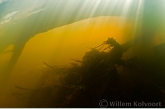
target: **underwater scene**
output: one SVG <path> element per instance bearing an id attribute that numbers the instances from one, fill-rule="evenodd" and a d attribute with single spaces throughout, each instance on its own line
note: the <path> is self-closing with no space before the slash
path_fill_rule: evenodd
<path id="1" fill-rule="evenodd" d="M 165 0 L 0 0 L 0 108 L 107 108 L 124 107 L 128 108 L 132 107 L 137 108 L 160 108 L 165 107 L 165 10 Z"/>

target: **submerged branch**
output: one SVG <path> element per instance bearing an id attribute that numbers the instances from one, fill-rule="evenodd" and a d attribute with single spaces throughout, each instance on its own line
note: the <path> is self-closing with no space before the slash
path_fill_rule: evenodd
<path id="1" fill-rule="evenodd" d="M 44 62 L 43 62 L 45 65 L 51 68 L 53 68 L 53 67 Z"/>
<path id="2" fill-rule="evenodd" d="M 34 90 L 36 89 L 31 89 L 25 88 L 15 85 L 15 89 L 16 88 L 23 90 Z"/>

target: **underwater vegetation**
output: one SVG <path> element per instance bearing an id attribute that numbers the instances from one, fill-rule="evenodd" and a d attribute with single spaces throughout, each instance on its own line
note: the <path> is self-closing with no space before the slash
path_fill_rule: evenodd
<path id="1" fill-rule="evenodd" d="M 4 101 L 10 98 L 12 105 L 8 101 L 5 105 L 10 107 L 18 101 L 19 103 L 13 106 L 18 107 L 100 107 L 100 101 L 104 99 L 108 101 L 136 102 L 157 103 L 162 104 L 155 106 L 146 106 L 149 107 L 165 107 L 165 50 L 164 27 L 165 23 L 164 16 L 164 0 L 104 0 L 104 3 L 100 0 L 70 0 L 73 2 L 62 0 L 39 0 L 31 1 L 27 0 L 23 1 L 17 0 L 0 0 L 0 57 L 3 62 L 0 62 L 0 83 L 0 107 L 3 107 Z M 117 25 L 124 29 L 119 28 L 123 38 L 128 39 L 123 35 L 127 35 L 132 38 L 131 40 L 122 44 L 115 40 L 115 36 L 109 38 L 99 45 L 88 50 L 81 60 L 71 58 L 72 63 L 67 66 L 56 66 L 46 61 L 47 57 L 55 63 L 57 60 L 53 61 L 54 58 L 59 58 L 60 52 L 70 56 L 67 52 L 74 50 L 69 44 L 69 39 L 65 36 L 71 33 L 76 33 L 77 41 L 70 38 L 76 47 L 77 45 L 82 38 L 87 42 L 86 37 L 80 37 L 81 36 L 90 36 L 91 40 L 89 42 L 95 40 L 100 40 L 96 38 L 100 34 L 104 37 L 109 35 L 112 31 L 118 33 L 119 31 L 110 26 L 112 22 L 108 23 L 110 19 L 107 21 L 101 19 L 106 16 L 118 16 L 121 22 Z M 51 36 L 51 34 L 46 34 L 44 38 L 39 34 L 47 32 L 55 28 L 60 28 L 85 19 L 91 20 L 90 26 L 86 23 L 78 23 L 76 27 L 71 26 L 64 29 L 58 29 L 52 32 L 53 39 L 56 42 L 44 49 L 57 49 L 56 53 L 46 55 L 47 50 L 42 50 L 51 40 L 44 40 Z M 37 34 L 39 37 L 36 42 L 32 44 L 26 52 L 33 62 L 27 62 L 28 58 L 22 58 L 23 62 L 19 66 L 18 62 L 27 44 L 32 38 L 36 37 Z M 41 62 L 39 58 L 38 60 L 44 66 L 34 69 L 23 72 L 20 70 L 24 70 L 23 66 L 33 66 L 38 57 L 42 57 Z M 96 23 L 105 25 L 96 29 L 95 36 L 90 34 L 92 30 L 92 25 L 95 29 L 96 22 L 93 22 L 91 18 L 94 18 L 103 16 Z M 88 27 L 88 34 L 83 34 L 85 32 L 74 29 L 79 27 L 83 28 Z M 68 50 L 61 52 L 62 46 L 64 47 L 70 46 Z M 40 49 L 43 53 L 42 56 L 39 51 L 33 58 L 32 55 Z M 58 41 L 54 37 L 58 37 L 57 34 L 61 34 Z M 128 32 L 124 27 L 130 25 Z M 42 43 L 43 46 L 35 46 L 37 45 Z M 85 45 L 84 41 L 79 45 Z M 117 105 L 113 107 L 125 107 Z M 42 58 L 45 54 L 46 59 Z M 58 59 L 62 61 L 66 59 Z M 106 29 L 106 31 L 99 32 Z M 144 105 L 139 107 L 146 107 Z M 86 24 L 82 26 L 80 24 Z M 66 41 L 63 41 L 64 37 Z M 82 49 L 79 46 L 78 49 Z M 104 103 L 102 106 L 106 106 Z M 16 64 L 17 66 L 15 71 Z"/>
<path id="2" fill-rule="evenodd" d="M 165 45 L 164 43 L 153 48 L 154 53 L 154 60 L 149 62 L 146 60 L 138 57 L 134 57 L 129 59 L 123 59 L 122 56 L 125 51 L 123 50 L 121 45 L 113 38 L 109 38 L 98 46 L 93 48 L 89 51 L 85 53 L 82 60 L 70 59 L 74 62 L 69 66 L 60 66 L 58 67 L 49 65 L 43 61 L 43 63 L 46 67 L 43 69 L 50 69 L 43 72 L 49 75 L 43 77 L 38 85 L 33 89 L 29 88 L 26 86 L 20 86 L 16 84 L 15 87 L 16 92 L 11 95 L 13 97 L 19 100 L 24 101 L 27 107 L 74 107 L 100 107 L 99 104 L 100 100 L 105 99 L 108 101 L 114 101 L 131 102 L 135 101 L 140 102 L 161 102 L 161 107 L 165 107 L 165 80 L 163 79 L 165 76 L 164 72 L 165 68 L 163 50 L 165 50 Z"/>

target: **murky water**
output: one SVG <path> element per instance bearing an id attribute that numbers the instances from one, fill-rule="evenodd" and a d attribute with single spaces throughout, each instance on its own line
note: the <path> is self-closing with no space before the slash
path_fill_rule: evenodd
<path id="1" fill-rule="evenodd" d="M 108 71 L 112 72 L 116 71 L 122 75 L 118 81 L 123 81 L 124 84 L 118 83 L 118 88 L 121 84 L 124 90 L 130 90 L 123 87 L 129 83 L 126 79 L 133 81 L 131 78 L 139 77 L 144 79 L 137 81 L 135 86 L 127 85 L 131 87 L 139 87 L 137 85 L 150 80 L 143 76 L 138 76 L 139 72 L 144 72 L 148 75 L 159 85 L 164 88 L 164 58 L 163 53 L 165 40 L 164 25 L 164 16 L 163 10 L 165 4 L 163 0 L 153 1 L 155 0 L 127 0 L 123 1 L 117 0 L 73 0 L 69 1 L 61 0 L 39 0 L 31 1 L 25 0 L 20 2 L 19 0 L 12 1 L 8 0 L 2 0 L 0 3 L 0 76 L 0 107 L 59 107 L 64 105 L 65 103 L 58 102 L 57 97 L 59 90 L 63 90 L 62 86 L 73 87 L 87 87 L 86 82 L 96 81 L 89 75 L 85 73 L 90 72 L 93 77 L 97 76 L 96 80 L 104 75 L 99 75 L 101 71 L 103 73 Z M 80 86 L 76 83 L 80 78 L 76 76 L 79 75 L 84 79 Z M 74 90 L 69 89 L 65 98 L 69 99 L 72 91 Z M 109 36 L 116 40 L 108 42 Z M 84 58 L 89 53 L 91 60 Z M 74 77 L 70 80 L 69 78 L 70 73 Z M 52 96 L 55 98 L 46 98 L 45 95 L 49 97 Z M 40 101 L 42 98 L 50 102 L 49 103 L 43 100 Z M 51 102 L 57 102 L 54 106 Z M 136 66 L 138 71 L 133 70 Z M 111 69 L 113 65 L 116 70 Z M 57 83 L 63 84 L 60 87 Z M 96 75 L 92 73 L 96 71 Z M 91 51 L 96 48 L 96 51 Z M 132 71 L 136 74 L 131 74 Z M 124 63 L 120 62 L 118 61 L 124 61 Z M 160 72 L 157 75 L 156 72 Z M 96 103 L 98 101 L 92 101 Z M 67 83 L 71 86 L 66 85 Z M 48 94 L 49 91 L 51 95 Z"/>

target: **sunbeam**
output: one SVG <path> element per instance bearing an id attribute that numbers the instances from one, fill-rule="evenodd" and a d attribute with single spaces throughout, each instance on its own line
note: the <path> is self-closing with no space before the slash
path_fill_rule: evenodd
<path id="1" fill-rule="evenodd" d="M 164 55 L 165 47 L 165 14 L 164 12 L 165 0 L 0 0 L 0 107 L 86 107 L 128 107 L 126 106 L 119 106 L 118 101 L 124 101 L 128 102 L 130 107 L 136 107 L 135 105 L 131 104 L 133 102 L 138 105 L 137 107 L 146 107 L 150 104 L 154 104 L 149 107 L 161 107 L 160 104 L 165 107 L 164 97 L 165 81 L 164 82 L 165 74 L 164 75 L 165 68 L 165 53 Z M 107 104 L 108 105 L 103 104 L 102 101 Z M 147 104 L 145 105 L 140 105 L 138 104 Z M 109 105 L 114 104 L 114 106 Z"/>

